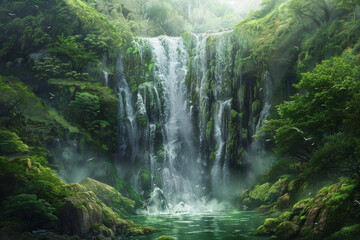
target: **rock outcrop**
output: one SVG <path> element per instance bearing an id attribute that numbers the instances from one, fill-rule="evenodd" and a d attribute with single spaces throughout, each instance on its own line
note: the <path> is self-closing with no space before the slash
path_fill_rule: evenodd
<path id="1" fill-rule="evenodd" d="M 62 231 L 71 235 L 85 235 L 88 233 L 95 232 L 110 237 L 116 235 L 141 235 L 147 233 L 153 232 L 156 230 L 148 227 L 141 227 L 135 224 L 131 221 L 128 221 L 120 218 L 120 216 L 109 207 L 100 201 L 94 192 L 90 191 L 84 186 L 80 184 L 74 184 L 67 186 L 72 193 L 72 194 L 65 199 L 66 202 L 62 210 L 61 219 L 62 227 Z M 95 180 L 88 180 L 89 182 L 93 182 Z M 101 182 L 96 184 L 101 185 Z"/>
<path id="2" fill-rule="evenodd" d="M 323 239 L 333 233 L 340 230 L 346 223 L 351 224 L 355 219 L 360 209 L 356 208 L 354 197 L 356 193 L 359 194 L 359 179 L 344 178 L 338 183 L 321 189 L 314 198 L 303 200 L 295 204 L 290 212 L 285 212 L 278 218 L 266 219 L 265 223 L 257 229 L 256 234 L 263 235 L 275 234 L 280 239 L 293 239 L 297 238 L 306 239 Z"/>
<path id="3" fill-rule="evenodd" d="M 93 192 L 101 201 L 122 217 L 125 217 L 130 215 L 134 213 L 134 207 L 135 203 L 134 201 L 130 199 L 125 197 L 113 187 L 103 183 L 90 178 L 87 178 L 82 181 L 81 180 L 81 185 L 85 186 L 88 190 Z"/>

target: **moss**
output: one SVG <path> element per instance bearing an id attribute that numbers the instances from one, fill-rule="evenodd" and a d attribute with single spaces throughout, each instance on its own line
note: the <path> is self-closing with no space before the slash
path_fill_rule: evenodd
<path id="1" fill-rule="evenodd" d="M 140 177 L 142 189 L 146 190 L 144 191 L 149 191 L 151 187 L 151 176 L 150 169 L 148 168 L 142 168 L 140 172 Z"/>
<path id="2" fill-rule="evenodd" d="M 164 160 L 165 154 L 163 149 L 160 149 L 162 150 L 158 150 L 156 153 L 158 163 L 159 162 L 163 162 Z"/>
<path id="3" fill-rule="evenodd" d="M 176 240 L 176 239 L 170 236 L 164 235 L 162 236 L 161 236 L 155 239 L 158 240 Z"/>
<path id="4" fill-rule="evenodd" d="M 140 126 L 142 127 L 146 127 L 147 125 L 147 118 L 143 116 L 138 115 L 137 117 L 137 121 Z"/>
<path id="5" fill-rule="evenodd" d="M 79 129 L 76 127 L 72 125 L 67 121 L 66 121 L 64 117 L 58 113 L 55 109 L 49 109 L 49 111 L 48 111 L 51 118 L 52 118 L 62 126 L 66 129 L 68 129 L 70 133 L 79 133 Z"/>
<path id="6" fill-rule="evenodd" d="M 211 135 L 213 131 L 213 128 L 214 120 L 212 116 L 208 122 L 207 121 L 206 128 L 206 135 L 207 139 L 210 139 Z"/>
<path id="7" fill-rule="evenodd" d="M 260 108 L 260 102 L 261 101 L 257 100 L 253 102 L 252 105 L 252 112 L 258 112 Z"/>
<path id="8" fill-rule="evenodd" d="M 267 197 L 267 193 L 271 185 L 269 184 L 271 183 L 266 183 L 264 184 L 255 186 L 254 190 L 251 191 L 249 195 L 251 198 L 256 199 L 263 201 L 266 201 Z"/>
<path id="9" fill-rule="evenodd" d="M 344 227 L 340 230 L 334 233 L 325 240 L 357 240 L 360 235 L 360 224 L 355 224 L 355 225 Z"/>
<path id="10" fill-rule="evenodd" d="M 304 199 L 300 201 L 295 204 L 294 205 L 292 209 L 293 212 L 299 214 L 300 214 L 300 212 L 304 209 L 311 199 L 309 198 L 305 199 Z"/>
<path id="11" fill-rule="evenodd" d="M 279 219 L 275 218 L 267 218 L 262 226 L 259 227 L 254 234 L 257 235 L 268 235 L 274 232 L 275 228 L 276 228 L 283 222 Z"/>
<path id="12" fill-rule="evenodd" d="M 0 130 L 0 154 L 6 154 L 4 155 L 19 153 L 24 153 L 29 151 L 29 147 L 21 141 L 21 139 L 14 133 L 13 132 Z"/>
<path id="13" fill-rule="evenodd" d="M 300 229 L 300 227 L 292 222 L 288 221 L 284 221 L 274 230 L 275 234 L 281 239 L 289 239 L 293 237 L 299 233 Z"/>
<path id="14" fill-rule="evenodd" d="M 114 188 L 108 185 L 95 180 L 90 178 L 87 178 L 80 182 L 84 186 L 89 190 L 94 192 L 98 198 L 121 216 L 124 217 L 124 216 L 128 216 L 133 213 L 134 207 L 134 201 L 123 196 Z"/>
<path id="15" fill-rule="evenodd" d="M 285 211 L 287 212 L 282 213 L 279 218 L 280 220 L 285 221 L 290 221 L 294 215 L 293 212 Z"/>

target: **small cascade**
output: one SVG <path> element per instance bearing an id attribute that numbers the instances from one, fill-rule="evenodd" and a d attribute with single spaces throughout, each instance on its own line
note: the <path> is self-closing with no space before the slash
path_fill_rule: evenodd
<path id="1" fill-rule="evenodd" d="M 190 34 L 185 41 L 180 37 L 135 38 L 133 44 L 137 49 L 135 58 L 141 63 L 139 82 L 133 100 L 123 72 L 121 54 L 118 59 L 117 73 L 119 85 L 119 114 L 121 123 L 119 129 L 119 146 L 123 159 L 136 159 L 132 182 L 137 188 L 138 192 L 148 196 L 146 213 L 151 214 L 182 212 L 193 211 L 208 202 L 208 197 L 220 198 L 229 196 L 230 174 L 230 165 L 242 160 L 244 150 L 248 149 L 248 156 L 255 156 L 260 143 L 255 139 L 249 148 L 249 136 L 258 130 L 270 114 L 271 104 L 272 83 L 269 72 L 265 74 L 265 91 L 263 108 L 260 113 L 258 123 L 254 122 L 254 112 L 247 105 L 257 101 L 252 84 L 246 81 L 234 84 L 239 76 L 233 71 L 234 51 L 232 31 L 225 31 L 216 33 Z M 232 148 L 240 148 L 236 154 L 228 154 L 230 143 Z"/>
<path id="2" fill-rule="evenodd" d="M 248 150 L 247 157 L 248 161 L 250 164 L 253 172 L 252 179 L 248 179 L 249 182 L 251 182 L 259 175 L 263 174 L 270 166 L 270 160 L 267 155 L 266 151 L 264 149 L 264 140 L 260 139 L 254 138 Z M 259 115 L 259 119 L 255 128 L 255 135 L 264 124 L 266 119 L 269 117 L 271 108 L 271 103 L 273 90 L 273 86 L 271 77 L 269 72 L 267 70 L 264 75 L 265 88 L 265 92 L 264 101 L 263 107 Z"/>
<path id="3" fill-rule="evenodd" d="M 144 54 L 145 48 L 149 49 L 154 60 L 154 68 L 153 73 L 155 81 L 151 82 L 145 82 L 139 86 L 137 105 L 137 114 L 141 114 L 146 117 L 148 132 L 145 149 L 146 155 L 144 164 L 149 166 L 152 180 L 152 192 L 149 196 L 158 195 L 161 190 L 169 206 L 174 206 L 181 202 L 189 203 L 195 200 L 196 194 L 193 185 L 199 181 L 199 174 L 195 173 L 194 169 L 199 169 L 197 166 L 197 157 L 196 150 L 193 143 L 194 138 L 189 114 L 187 111 L 185 78 L 187 71 L 187 65 L 189 57 L 182 39 L 174 37 L 164 37 L 160 38 L 141 38 L 137 43 L 139 49 L 139 54 Z M 163 139 L 160 149 L 154 139 L 160 131 Z M 149 211 L 155 211 L 153 207 L 149 207 Z M 142 55 L 139 59 L 143 59 Z"/>
<path id="4" fill-rule="evenodd" d="M 119 109 L 118 113 L 119 117 L 118 142 L 118 157 L 123 160 L 128 161 L 133 161 L 136 155 L 137 149 L 137 127 L 135 119 L 135 116 L 132 104 L 133 104 L 131 91 L 128 86 L 127 81 L 125 77 L 122 56 L 121 52 L 119 51 L 117 60 L 116 69 L 116 74 L 118 87 L 119 105 Z"/>
<path id="5" fill-rule="evenodd" d="M 271 108 L 271 104 L 273 88 L 272 79 L 271 81 L 270 73 L 267 71 L 266 71 L 264 76 L 265 86 L 265 94 L 264 105 L 261 112 L 260 113 L 258 122 L 256 126 L 256 132 L 258 132 L 260 128 L 261 127 L 265 124 L 265 120 L 269 117 Z"/>
<path id="6" fill-rule="evenodd" d="M 109 86 L 109 82 L 108 73 L 107 71 L 103 71 L 104 83 L 105 86 Z"/>
<path id="7" fill-rule="evenodd" d="M 218 147 L 216 151 L 215 158 L 211 171 L 211 176 L 213 195 L 218 195 L 225 194 L 226 186 L 230 181 L 229 170 L 229 165 L 227 155 L 227 150 L 226 145 L 227 141 L 230 137 L 229 124 L 231 105 L 231 99 L 226 101 L 221 101 L 219 104 L 219 109 L 215 119 L 214 126 L 215 132 L 216 144 Z"/>

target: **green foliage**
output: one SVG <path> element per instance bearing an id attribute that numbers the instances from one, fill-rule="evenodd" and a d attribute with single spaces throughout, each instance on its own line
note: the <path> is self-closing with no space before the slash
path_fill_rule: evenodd
<path id="1" fill-rule="evenodd" d="M 150 169 L 145 167 L 141 169 L 140 173 L 140 177 L 142 189 L 146 190 L 144 191 L 149 191 L 151 187 L 151 176 Z"/>
<path id="2" fill-rule="evenodd" d="M 348 10 L 352 10 L 354 13 L 354 19 L 356 19 L 356 8 L 359 4 L 360 6 L 360 1 L 358 0 L 333 0 L 337 5 L 338 8 L 346 9 Z"/>
<path id="3" fill-rule="evenodd" d="M 324 61 L 321 65 L 317 65 L 313 72 L 302 74 L 302 80 L 295 86 L 305 92 L 305 94 L 293 96 L 292 101 L 285 102 L 277 107 L 280 116 L 280 120 L 272 120 L 267 122 L 263 129 L 267 137 L 274 137 L 277 145 L 277 152 L 290 154 L 302 161 L 309 161 L 312 152 L 322 139 L 324 135 L 333 134 L 344 128 L 343 122 L 346 121 L 347 107 L 348 103 L 354 101 L 354 98 L 359 90 L 359 84 L 358 77 L 360 72 L 356 61 L 343 57 Z"/>
<path id="4" fill-rule="evenodd" d="M 53 221 L 58 219 L 54 214 L 55 210 L 49 203 L 41 199 L 38 199 L 36 195 L 32 194 L 18 194 L 20 195 L 11 196 L 6 199 L 0 206 L 1 212 L 1 216 L 9 218 L 16 218 L 20 219 L 25 222 L 28 226 L 28 230 L 34 230 L 39 227 L 48 222 L 49 221 Z"/>
<path id="5" fill-rule="evenodd" d="M 1 104 L 0 113 L 0 121 L 3 126 L 8 127 L 12 124 L 13 125 L 21 119 L 25 114 L 36 113 L 40 105 L 40 103 L 36 98 L 34 94 L 28 90 L 27 86 L 20 82 L 14 79 L 6 78 L 0 76 L 0 106 Z"/>
<path id="6" fill-rule="evenodd" d="M 15 154 L 20 153 L 24 153 L 29 151 L 29 147 L 21 141 L 21 139 L 14 133 L 8 131 L 4 131 L 0 130 L 0 154 L 3 155 Z"/>
<path id="7" fill-rule="evenodd" d="M 30 194 L 35 194 L 38 198 L 43 199 L 44 199 L 52 205 L 57 211 L 58 212 L 64 204 L 64 200 L 62 200 L 70 194 L 71 193 L 62 186 L 64 185 L 58 185 L 57 182 L 54 182 L 50 179 L 46 179 L 46 178 L 42 180 L 38 179 L 40 180 L 35 179 L 28 182 L 23 188 L 19 189 L 19 192 Z"/>
<path id="8" fill-rule="evenodd" d="M 170 236 L 164 235 L 159 237 L 155 240 L 174 240 L 176 239 Z"/>
<path id="9" fill-rule="evenodd" d="M 285 158 L 284 158 L 272 165 L 272 166 L 268 171 L 264 177 L 264 181 L 267 182 L 274 182 L 284 177 L 291 178 L 295 176 L 300 173 L 300 169 L 296 166 L 296 162 L 290 160 Z M 284 176 L 285 173 L 288 176 Z"/>
<path id="10" fill-rule="evenodd" d="M 310 20 L 319 26 L 324 22 L 328 22 L 330 19 L 329 7 L 326 1 L 324 0 L 313 1 L 307 0 L 299 1 L 301 0 L 291 0 L 288 5 L 290 13 L 291 14 L 295 17 L 299 18 L 301 23 L 304 25 L 304 20 L 305 22 L 308 18 Z"/>
<path id="11" fill-rule="evenodd" d="M 210 138 L 213 131 L 213 128 L 214 120 L 212 116 L 208 122 L 207 121 L 206 130 L 206 137 L 209 138 Z"/>
<path id="12" fill-rule="evenodd" d="M 57 57 L 53 56 L 47 56 L 43 58 L 44 59 L 34 61 L 33 71 L 35 72 L 35 77 L 36 77 L 42 80 L 47 80 L 51 78 L 63 77 L 68 70 L 70 69 L 70 65 L 69 63 L 65 63 L 58 59 Z"/>
<path id="13" fill-rule="evenodd" d="M 344 227 L 340 230 L 325 239 L 327 240 L 356 240 L 358 237 L 360 233 L 360 226 L 359 224 L 355 224 L 355 225 Z"/>
<path id="14" fill-rule="evenodd" d="M 69 103 L 69 109 L 73 117 L 76 121 L 83 121 L 88 122 L 93 119 L 98 113 L 100 107 L 99 100 L 98 96 L 85 92 L 79 92 L 81 93 L 76 93 L 75 99 Z"/>
<path id="15" fill-rule="evenodd" d="M 65 37 L 63 34 L 58 36 L 58 39 L 54 44 L 51 49 L 49 49 L 50 52 L 60 56 L 65 59 L 71 59 L 72 63 L 72 69 L 77 70 L 81 70 L 82 66 L 89 62 L 94 61 L 97 59 L 95 53 L 86 49 L 85 46 L 78 40 L 82 37 L 79 35 Z"/>
<path id="16" fill-rule="evenodd" d="M 310 162 L 311 167 L 306 173 L 309 179 L 313 178 L 330 179 L 335 179 L 341 176 L 351 176 L 360 174 L 360 159 L 358 153 L 358 149 L 360 149 L 360 140 L 357 138 L 351 137 L 341 132 L 336 134 L 325 138 L 325 144 L 315 151 L 312 158 Z"/>

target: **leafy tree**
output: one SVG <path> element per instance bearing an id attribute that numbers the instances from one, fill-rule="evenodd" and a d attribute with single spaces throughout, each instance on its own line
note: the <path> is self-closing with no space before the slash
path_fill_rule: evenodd
<path id="1" fill-rule="evenodd" d="M 1 205 L 0 210 L 2 214 L 1 215 L 7 218 L 16 218 L 20 219 L 25 222 L 28 226 L 29 230 L 33 230 L 37 228 L 42 226 L 50 221 L 53 221 L 58 219 L 54 214 L 55 210 L 49 203 L 41 199 L 37 199 L 37 196 L 33 194 L 18 194 L 20 195 L 12 196 L 8 197 Z"/>
<path id="2" fill-rule="evenodd" d="M 305 26 L 304 20 L 309 19 L 313 22 L 319 26 L 324 22 L 328 22 L 330 20 L 330 16 L 329 7 L 326 1 L 324 0 L 319 0 L 315 1 L 309 0 L 291 0 L 288 6 L 290 13 L 291 14 L 296 17 L 299 18 L 303 26 Z"/>
<path id="3" fill-rule="evenodd" d="M 359 4 L 360 6 L 360 0 L 333 0 L 337 5 L 340 9 L 341 8 L 349 10 L 352 10 L 354 13 L 354 18 L 355 20 L 357 16 L 356 15 L 356 8 Z"/>
<path id="4" fill-rule="evenodd" d="M 70 64 L 62 62 L 61 60 L 54 56 L 47 56 L 43 58 L 44 59 L 34 61 L 33 71 L 35 72 L 35 77 L 36 77 L 42 80 L 47 80 L 51 78 L 63 77 L 70 68 Z"/>
<path id="5" fill-rule="evenodd" d="M 13 79 L 6 79 L 0 76 L 0 121 L 3 126 L 7 127 L 23 115 L 28 112 L 30 108 L 35 109 L 39 102 L 37 102 L 33 93 L 29 92 L 27 88 L 24 84 Z"/>
<path id="6" fill-rule="evenodd" d="M 310 162 L 311 169 L 307 173 L 309 179 L 313 176 L 320 177 L 323 179 L 336 179 L 342 176 L 349 176 L 360 175 L 360 140 L 355 137 L 349 137 L 346 133 L 340 132 L 336 134 L 325 138 L 325 144 L 315 151 Z"/>
<path id="7" fill-rule="evenodd" d="M 63 34 L 58 36 L 58 40 L 49 51 L 57 55 L 61 56 L 65 59 L 70 60 L 72 64 L 73 70 L 82 70 L 86 63 L 97 60 L 96 54 L 95 53 L 91 51 L 87 51 L 87 50 L 84 46 L 79 40 L 81 36 L 79 35 L 65 37 Z"/>
<path id="8" fill-rule="evenodd" d="M 100 107 L 99 100 L 98 96 L 85 92 L 79 92 L 78 94 L 77 92 L 74 100 L 70 102 L 69 107 L 71 113 L 77 121 L 83 121 L 87 122 L 94 119 L 94 118 L 98 113 L 98 111 Z"/>
<path id="9" fill-rule="evenodd" d="M 348 110 L 354 107 L 358 100 L 356 96 L 359 94 L 360 84 L 359 78 L 360 70 L 356 60 L 343 57 L 339 57 L 324 61 L 323 63 L 316 66 L 312 73 L 304 73 L 300 82 L 294 86 L 304 92 L 302 95 L 298 94 L 292 97 L 292 101 L 285 102 L 277 107 L 281 119 L 268 121 L 262 129 L 264 137 L 276 140 L 276 150 L 280 153 L 289 154 L 296 157 L 302 161 L 309 161 L 312 151 L 321 143 L 324 136 L 334 134 L 345 128 L 344 122 L 348 121 L 351 124 L 358 124 L 353 121 L 359 117 L 355 114 L 350 114 L 351 120 L 347 120 Z"/>
<path id="10" fill-rule="evenodd" d="M 23 153 L 28 151 L 29 149 L 27 145 L 23 143 L 19 137 L 14 133 L 8 131 L 4 131 L 0 130 L 0 154 L 8 154 Z"/>

